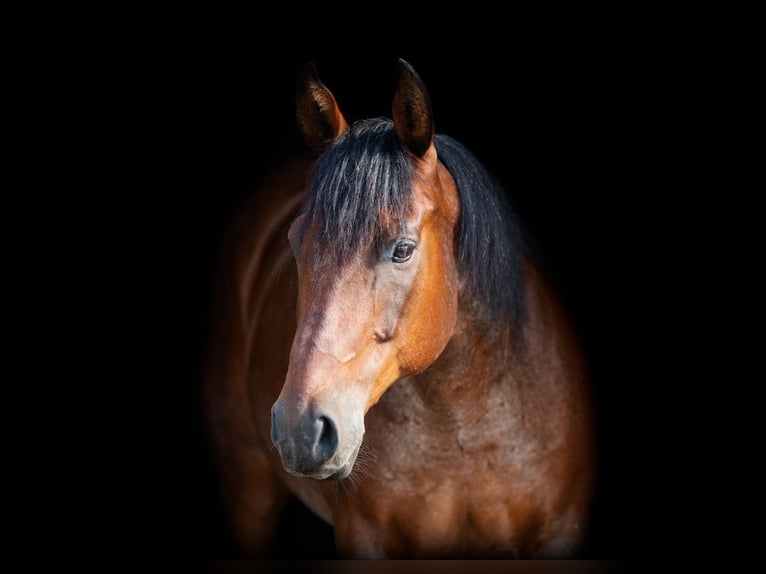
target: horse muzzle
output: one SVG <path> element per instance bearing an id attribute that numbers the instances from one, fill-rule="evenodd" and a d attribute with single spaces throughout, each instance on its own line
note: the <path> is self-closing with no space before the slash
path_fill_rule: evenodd
<path id="1" fill-rule="evenodd" d="M 364 431 L 363 424 L 356 424 L 351 417 L 338 417 L 325 410 L 317 408 L 308 408 L 301 414 L 291 416 L 283 401 L 278 400 L 272 407 L 271 416 L 271 439 L 280 455 L 283 467 L 288 473 L 302 478 L 343 480 L 351 473 L 360 447 Z"/>

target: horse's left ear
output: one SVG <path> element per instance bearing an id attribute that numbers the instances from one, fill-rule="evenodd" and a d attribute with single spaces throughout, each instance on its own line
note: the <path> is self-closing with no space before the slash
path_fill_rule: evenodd
<path id="1" fill-rule="evenodd" d="M 431 147 L 434 135 L 434 126 L 432 110 L 429 96 L 425 84 L 409 63 L 400 58 L 398 62 L 398 84 L 394 95 L 392 115 L 396 134 L 403 145 L 418 158 L 422 158 Z"/>

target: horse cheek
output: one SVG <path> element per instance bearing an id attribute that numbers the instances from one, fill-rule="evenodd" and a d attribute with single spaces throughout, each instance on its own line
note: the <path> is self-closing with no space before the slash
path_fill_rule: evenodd
<path id="1" fill-rule="evenodd" d="M 414 374 L 427 368 L 443 351 L 452 335 L 457 315 L 457 279 L 454 260 L 438 242 L 433 242 L 427 267 L 418 277 L 419 284 L 414 298 L 408 304 L 407 312 L 412 317 L 407 332 L 404 348 L 400 354 L 401 368 L 403 374 Z"/>

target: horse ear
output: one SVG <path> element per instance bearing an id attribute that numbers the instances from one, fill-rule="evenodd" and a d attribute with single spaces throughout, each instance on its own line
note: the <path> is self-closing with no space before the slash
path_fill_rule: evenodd
<path id="1" fill-rule="evenodd" d="M 320 152 L 348 129 L 348 125 L 339 109 L 334 96 L 326 86 L 320 81 L 314 63 L 308 63 L 301 72 L 298 83 L 297 94 L 297 119 L 305 141 L 311 147 Z"/>
<path id="2" fill-rule="evenodd" d="M 432 110 L 429 96 L 425 84 L 409 63 L 400 58 L 398 62 L 398 84 L 394 95 L 392 116 L 396 133 L 401 143 L 418 158 L 422 158 L 431 147 L 434 134 L 434 127 Z"/>

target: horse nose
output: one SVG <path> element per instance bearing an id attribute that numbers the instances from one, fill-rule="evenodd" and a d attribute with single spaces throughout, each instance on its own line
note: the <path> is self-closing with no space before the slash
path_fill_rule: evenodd
<path id="1" fill-rule="evenodd" d="M 283 460 L 287 459 L 303 466 L 311 466 L 320 465 L 330 460 L 337 450 L 339 442 L 339 436 L 336 423 L 327 413 L 310 410 L 288 425 L 284 407 L 278 400 L 271 408 L 271 423 L 270 434 L 272 442 L 282 454 Z"/>

